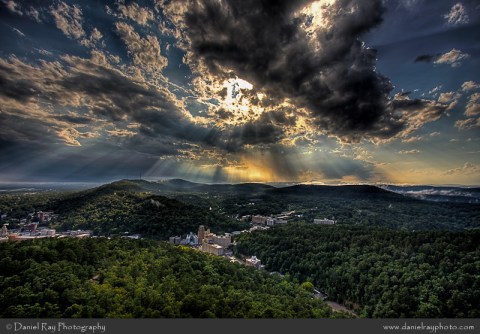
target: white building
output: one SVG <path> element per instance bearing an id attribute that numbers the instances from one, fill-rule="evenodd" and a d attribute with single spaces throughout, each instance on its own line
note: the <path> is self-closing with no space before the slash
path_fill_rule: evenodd
<path id="1" fill-rule="evenodd" d="M 266 225 L 269 226 L 273 226 L 279 224 L 286 224 L 288 221 L 284 219 L 274 218 L 268 218 L 266 222 Z"/>
<path id="2" fill-rule="evenodd" d="M 324 218 L 325 219 L 314 219 L 313 223 L 319 225 L 333 225 L 337 222 L 336 221 Z"/>

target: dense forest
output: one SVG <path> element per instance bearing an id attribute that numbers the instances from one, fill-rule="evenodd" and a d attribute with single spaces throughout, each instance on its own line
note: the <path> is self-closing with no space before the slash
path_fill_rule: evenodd
<path id="1" fill-rule="evenodd" d="M 314 297 L 310 285 L 298 283 L 294 280 L 244 266 L 188 248 L 155 241 L 96 238 L 86 239 L 45 239 L 33 241 L 0 243 L 0 317 L 59 318 L 81 317 L 86 318 L 157 318 L 161 317 L 174 318 L 180 317 L 189 318 L 203 317 L 230 318 L 297 318 L 346 317 L 341 313 L 333 313 L 325 303 Z"/>
<path id="2" fill-rule="evenodd" d="M 447 318 L 480 317 L 480 231 L 456 232 L 425 231 L 417 232 L 407 232 L 387 229 L 350 226 L 346 225 L 324 226 L 297 223 L 276 227 L 267 231 L 260 231 L 240 235 L 235 249 L 237 254 L 254 255 L 260 258 L 268 270 L 288 273 L 300 281 L 309 281 L 327 293 L 330 299 L 346 304 L 355 309 L 362 317 L 373 317 L 392 318 L 402 317 Z"/>
<path id="3" fill-rule="evenodd" d="M 248 214 L 257 214 L 268 215 L 293 210 L 302 216 L 293 220 L 295 221 L 313 222 L 313 218 L 333 218 L 342 224 L 385 227 L 394 229 L 409 230 L 459 230 L 480 228 L 480 204 L 468 203 L 434 202 L 417 199 L 390 192 L 373 186 L 316 186 L 299 185 L 290 187 L 272 189 L 258 196 L 223 196 L 221 205 L 227 213 L 237 212 L 241 215 Z"/>
<path id="4" fill-rule="evenodd" d="M 97 238 L 86 240 L 55 239 L 29 242 L 0 244 L 0 301 L 1 315 L 7 317 L 305 317 L 328 317 L 333 316 L 324 304 L 312 298 L 312 284 L 328 294 L 330 299 L 345 304 L 364 317 L 480 317 L 480 204 L 424 201 L 370 186 L 327 187 L 301 185 L 279 188 L 259 184 L 205 185 L 178 180 L 155 182 L 125 180 L 83 191 L 19 193 L 0 196 L 1 223 L 10 223 L 9 229 L 19 227 L 21 219 L 34 220 L 33 212 L 51 210 L 55 211 L 55 218 L 42 224 L 59 230 L 90 229 L 95 235 L 110 236 L 137 233 L 148 239 L 160 239 L 195 231 L 202 223 L 217 233 L 246 229 L 250 224 L 234 219 L 239 216 L 257 214 L 269 215 L 295 210 L 288 224 L 260 232 L 245 233 L 238 237 L 235 251 L 237 255 L 257 255 L 268 270 L 287 274 L 287 279 L 242 267 L 189 249 L 177 248 L 153 241 Z M 339 223 L 334 226 L 318 226 L 311 223 L 313 218 L 335 218 Z"/>

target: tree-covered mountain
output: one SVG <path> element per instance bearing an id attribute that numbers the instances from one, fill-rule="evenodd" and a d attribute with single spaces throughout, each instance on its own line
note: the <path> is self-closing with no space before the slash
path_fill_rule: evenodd
<path id="1" fill-rule="evenodd" d="M 146 192 L 139 182 L 121 181 L 73 194 L 50 204 L 49 208 L 53 210 L 60 215 L 57 227 L 61 229 L 91 229 L 97 234 L 139 233 L 148 237 L 165 239 L 170 236 L 196 231 L 199 225 L 206 225 L 218 232 L 228 232 L 248 227 L 245 223 L 239 222 L 210 208 L 206 203 L 186 204 L 178 200 Z"/>
<path id="2" fill-rule="evenodd" d="M 61 215 L 56 228 L 90 228 L 100 233 L 135 232 L 162 238 L 175 233 L 184 233 L 195 230 L 199 224 L 205 224 L 220 232 L 242 229 L 245 225 L 235 221 L 234 217 L 259 214 L 268 216 L 294 210 L 296 215 L 292 217 L 293 221 L 313 222 L 315 218 L 331 218 L 342 224 L 385 227 L 406 230 L 459 230 L 480 228 L 480 203 L 434 202 L 406 196 L 374 186 L 362 185 L 334 186 L 306 185 L 297 185 L 279 188 L 267 185 L 254 183 L 236 184 L 199 184 L 177 179 L 154 182 L 139 180 L 123 180 L 84 191 L 63 193 L 13 194 L 0 196 L 0 212 L 6 213 L 13 218 L 20 218 L 30 212 L 37 210 L 53 210 Z"/>
<path id="3" fill-rule="evenodd" d="M 309 224 L 286 224 L 269 230 L 243 234 L 237 239 L 236 252 L 243 255 L 255 255 L 262 260 L 268 270 L 288 273 L 301 281 L 310 281 L 328 293 L 329 298 L 351 306 L 363 317 L 400 318 L 418 317 L 423 318 L 480 318 L 480 231 L 451 232 L 439 231 L 429 231 L 409 232 L 387 229 L 343 225 L 331 226 L 321 226 Z"/>
<path id="4" fill-rule="evenodd" d="M 195 318 L 322 318 L 346 316 L 332 311 L 327 305 L 314 296 L 309 285 L 301 285 L 287 277 L 282 277 L 247 267 L 191 249 L 152 241 L 97 238 L 93 239 L 47 239 L 17 243 L 0 243 L 0 317 L 11 318 Z"/>

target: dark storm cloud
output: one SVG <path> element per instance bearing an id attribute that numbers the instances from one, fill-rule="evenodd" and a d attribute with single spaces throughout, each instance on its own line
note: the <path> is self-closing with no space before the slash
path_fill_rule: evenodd
<path id="1" fill-rule="evenodd" d="M 219 129 L 203 127 L 192 122 L 175 103 L 174 98 L 166 91 L 143 82 L 136 82 L 116 69 L 98 64 L 91 60 L 73 57 L 65 57 L 63 63 L 43 63 L 42 67 L 36 67 L 22 62 L 16 58 L 0 62 L 0 96 L 10 103 L 1 107 L 5 111 L 10 111 L 2 117 L 11 120 L 14 125 L 28 123 L 24 126 L 6 127 L 7 119 L 0 126 L 0 134 L 7 134 L 13 140 L 25 141 L 31 136 L 45 136 L 56 138 L 57 143 L 62 141 L 57 135 L 67 126 L 89 125 L 93 126 L 102 120 L 116 124 L 134 122 L 139 124 L 139 130 L 135 137 L 136 143 L 140 143 L 143 139 L 149 143 L 144 146 L 150 153 L 151 140 L 146 138 L 159 138 L 160 143 L 157 152 L 167 152 L 172 155 L 176 150 L 174 142 L 187 141 L 211 147 L 221 145 L 219 138 L 221 134 Z M 56 108 L 60 105 L 72 111 L 68 114 L 57 114 L 52 111 L 41 111 L 40 103 L 50 103 L 54 100 Z M 27 102 L 46 118 L 41 121 L 35 120 L 28 110 L 22 110 L 21 105 Z M 85 109 L 93 113 L 87 116 L 80 109 Z M 117 142 L 129 144 L 129 138 Z M 27 125 L 38 123 L 42 126 L 31 127 Z M 75 136 L 83 136 L 79 133 L 72 131 Z M 76 142 L 73 137 L 69 143 Z M 55 131 L 48 131 L 53 126 Z M 142 144 L 137 148 L 142 151 Z M 16 110 L 11 110 L 13 104 Z"/>
<path id="2" fill-rule="evenodd" d="M 38 148 L 41 147 L 47 147 L 47 145 L 52 144 L 59 141 L 58 140 L 55 135 L 49 131 L 50 127 L 49 123 L 41 119 L 36 119 L 34 118 L 30 119 L 16 115 L 8 115 L 0 112 L 0 140 L 11 143 L 12 145 L 1 146 L 3 150 L 1 151 L 6 154 L 1 156 L 3 156 L 11 158 L 13 155 L 22 154 L 22 150 L 11 149 L 15 146 L 13 143 L 22 143 L 25 145 Z"/>
<path id="3" fill-rule="evenodd" d="M 63 79 L 59 83 L 65 90 L 71 92 L 73 91 L 82 93 L 98 101 L 102 101 L 105 103 L 98 103 L 94 106 L 93 111 L 103 116 L 106 116 L 117 122 L 126 114 L 133 114 L 147 107 L 157 107 L 164 111 L 168 111 L 176 109 L 170 101 L 160 94 L 138 84 L 118 72 L 104 67 L 98 66 L 87 72 L 82 72 L 76 73 Z"/>
<path id="4" fill-rule="evenodd" d="M 228 137 L 227 149 L 230 151 L 236 151 L 245 145 L 275 144 L 283 137 L 283 131 L 278 127 L 270 123 L 266 123 L 256 121 L 252 121 L 240 126 L 233 128 L 227 137 Z"/>
<path id="5" fill-rule="evenodd" d="M 172 97 L 167 93 L 150 86 L 138 84 L 116 71 L 103 67 L 96 67 L 93 73 L 79 73 L 62 81 L 61 85 L 67 90 L 79 91 L 95 100 L 104 101 L 94 105 L 92 110 L 99 115 L 107 117 L 114 121 L 119 121 L 126 115 L 133 121 L 140 124 L 139 134 L 146 137 L 172 138 L 169 142 L 183 140 L 212 147 L 220 145 L 219 138 L 221 134 L 219 130 L 215 128 L 202 127 L 190 121 L 174 102 Z"/>
<path id="6" fill-rule="evenodd" d="M 390 81 L 375 71 L 376 51 L 365 47 L 358 38 L 381 22 L 384 9 L 380 0 L 366 1 L 339 0 L 324 11 L 329 23 L 329 28 L 317 30 L 313 41 L 309 39 L 305 30 L 300 27 L 301 23 L 308 24 L 309 18 L 301 15 L 294 19 L 292 15 L 311 1 L 260 1 L 256 0 L 240 1 L 223 1 L 205 0 L 190 2 L 185 21 L 186 27 L 185 31 L 190 40 L 193 51 L 214 75 L 222 75 L 224 67 L 231 70 L 258 88 L 264 89 L 274 96 L 294 99 L 297 105 L 308 108 L 315 124 L 327 133 L 348 137 L 390 137 L 401 131 L 404 125 L 387 107 L 388 95 L 392 88 Z M 315 50 L 314 43 L 319 43 L 319 48 Z"/>
<path id="7" fill-rule="evenodd" d="M 295 116 L 290 115 L 288 110 L 282 110 L 278 110 L 264 113 L 257 119 L 238 126 L 228 128 L 223 131 L 222 138 L 227 142 L 221 146 L 228 151 L 233 152 L 238 151 L 246 145 L 269 145 L 272 150 L 274 145 L 286 137 L 286 128 L 295 126 L 296 120 Z"/>
<path id="8" fill-rule="evenodd" d="M 21 102 L 24 102 L 36 95 L 41 90 L 34 82 L 26 80 L 15 80 L 15 69 L 5 66 L 0 62 L 0 94 L 8 98 L 14 99 Z"/>

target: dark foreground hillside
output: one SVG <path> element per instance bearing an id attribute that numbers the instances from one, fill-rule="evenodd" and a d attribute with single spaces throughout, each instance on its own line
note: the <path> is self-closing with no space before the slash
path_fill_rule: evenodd
<path id="1" fill-rule="evenodd" d="M 298 284 L 276 275 L 231 263 L 222 258 L 207 255 L 192 249 L 175 247 L 168 244 L 142 240 L 138 241 L 119 239 L 94 238 L 90 239 L 55 239 L 0 243 L 0 317 L 59 318 L 124 318 L 128 317 L 143 318 L 211 317 L 224 318 L 310 318 L 343 316 L 333 312 L 321 300 L 313 298 L 311 286 Z"/>
<path id="2" fill-rule="evenodd" d="M 362 317 L 399 318 L 476 318 L 480 317 L 480 231 L 451 232 L 429 231 L 409 232 L 376 228 L 348 226 L 318 226 L 310 224 L 289 224 L 265 231 L 261 231 L 241 235 L 237 242 L 236 253 L 258 256 L 269 270 L 287 273 L 301 281 L 308 280 L 327 293 L 330 299 L 352 306 Z"/>

